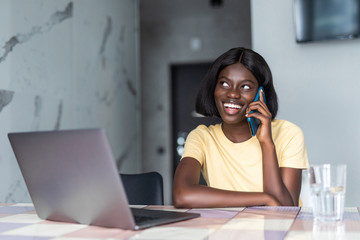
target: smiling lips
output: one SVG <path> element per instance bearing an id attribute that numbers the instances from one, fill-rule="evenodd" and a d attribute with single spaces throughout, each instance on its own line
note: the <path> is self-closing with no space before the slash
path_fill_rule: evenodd
<path id="1" fill-rule="evenodd" d="M 224 103 L 225 111 L 229 114 L 235 114 L 240 111 L 241 107 L 241 106 L 236 104 L 230 103 Z"/>

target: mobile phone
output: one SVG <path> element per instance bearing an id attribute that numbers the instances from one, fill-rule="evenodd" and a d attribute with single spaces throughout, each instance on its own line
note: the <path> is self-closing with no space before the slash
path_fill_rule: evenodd
<path id="1" fill-rule="evenodd" d="M 251 133 L 252 136 L 255 136 L 258 128 L 261 122 L 260 120 L 254 117 L 248 117 L 247 119 Z M 256 95 L 254 102 L 259 101 L 260 97 L 260 91 L 263 90 L 263 94 L 265 103 L 266 105 L 265 93 L 262 86 L 260 86 Z M 250 113 L 255 112 L 259 112 L 256 110 L 252 111 L 250 111 Z"/>

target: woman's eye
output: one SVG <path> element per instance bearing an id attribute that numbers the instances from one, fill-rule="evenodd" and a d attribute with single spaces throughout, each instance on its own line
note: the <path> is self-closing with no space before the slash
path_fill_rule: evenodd
<path id="1" fill-rule="evenodd" d="M 224 87 L 229 87 L 229 84 L 223 81 L 222 82 L 221 80 L 220 85 Z"/>
<path id="2" fill-rule="evenodd" d="M 250 86 L 248 85 L 244 85 L 242 86 L 244 90 L 249 90 L 250 88 Z"/>

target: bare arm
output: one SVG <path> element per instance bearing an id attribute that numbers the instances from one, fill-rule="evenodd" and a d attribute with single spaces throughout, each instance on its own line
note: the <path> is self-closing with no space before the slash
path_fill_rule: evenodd
<path id="1" fill-rule="evenodd" d="M 250 105 L 248 111 L 254 110 L 258 110 L 260 113 L 248 113 L 249 116 L 257 117 L 261 122 L 261 124 L 256 135 L 259 141 L 262 150 L 263 164 L 263 182 L 264 192 L 274 196 L 282 205 L 289 206 L 297 206 L 301 187 L 301 179 L 302 171 L 301 169 L 287 168 L 279 168 L 276 151 L 271 132 L 271 114 L 264 101 L 263 94 L 260 94 L 260 101 L 255 102 Z"/>
<path id="2" fill-rule="evenodd" d="M 271 206 L 279 205 L 279 202 L 269 194 L 260 192 L 240 192 L 224 190 L 213 188 L 207 186 L 199 185 L 200 173 L 201 167 L 199 162 L 193 158 L 188 157 L 183 159 L 177 167 L 174 179 L 173 194 L 173 200 L 175 207 L 182 208 L 222 207 L 233 207 L 256 206 L 264 205 Z"/>
<path id="3" fill-rule="evenodd" d="M 298 202 L 301 186 L 301 182 L 302 170 L 293 168 L 279 168 L 274 144 L 271 146 L 267 146 L 264 144 L 262 144 L 263 160 L 263 180 L 264 192 L 268 193 L 275 197 L 282 205 L 289 206 L 298 206 Z"/>

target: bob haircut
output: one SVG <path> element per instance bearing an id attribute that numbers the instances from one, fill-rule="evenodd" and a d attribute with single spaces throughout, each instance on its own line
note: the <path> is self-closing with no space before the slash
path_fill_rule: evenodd
<path id="1" fill-rule="evenodd" d="M 271 70 L 262 56 L 250 49 L 240 47 L 238 48 L 232 48 L 220 56 L 215 60 L 203 79 L 200 85 L 196 100 L 196 111 L 201 114 L 207 117 L 220 117 L 219 113 L 216 107 L 214 96 L 215 86 L 216 88 L 219 73 L 226 67 L 236 63 L 240 63 L 246 67 L 254 76 L 258 82 L 259 86 L 263 86 L 266 98 L 268 108 L 272 115 L 272 119 L 275 119 L 278 109 L 277 95 L 274 88 Z"/>

